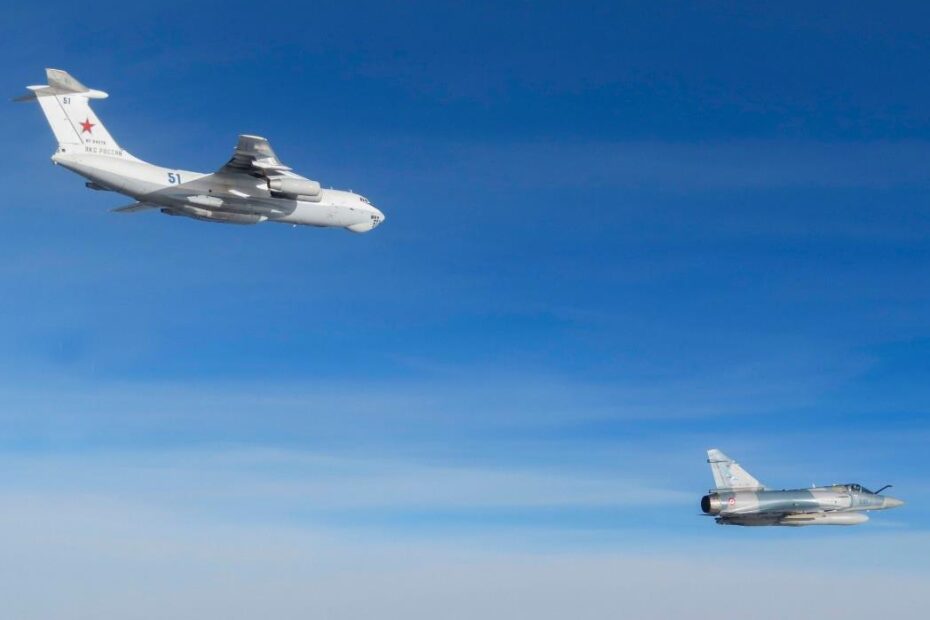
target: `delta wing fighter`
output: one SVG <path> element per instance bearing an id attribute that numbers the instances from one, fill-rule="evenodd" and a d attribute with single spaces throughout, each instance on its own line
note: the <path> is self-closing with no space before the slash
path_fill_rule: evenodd
<path id="1" fill-rule="evenodd" d="M 137 202 L 114 210 L 123 214 L 155 209 L 167 215 L 184 216 L 209 222 L 255 224 L 267 221 L 322 227 L 344 228 L 357 233 L 368 232 L 384 221 L 384 215 L 364 197 L 349 191 L 322 188 L 319 182 L 298 175 L 280 161 L 265 138 L 241 134 L 231 160 L 214 173 L 203 173 L 156 166 L 136 158 L 118 144 L 91 108 L 89 100 L 107 98 L 107 93 L 86 87 L 64 70 L 46 69 L 48 85 L 28 86 L 30 92 L 16 101 L 38 101 L 58 142 L 52 162 L 85 177 L 89 189 L 117 192 L 128 196 Z"/>
<path id="2" fill-rule="evenodd" d="M 705 514 L 715 516 L 717 524 L 751 526 L 854 525 L 868 521 L 867 511 L 895 508 L 904 504 L 901 500 L 881 494 L 890 484 L 873 493 L 859 484 L 836 484 L 829 486 L 790 490 L 769 490 L 737 463 L 718 450 L 710 449 L 707 454 L 716 487 L 701 499 L 701 508 Z"/>

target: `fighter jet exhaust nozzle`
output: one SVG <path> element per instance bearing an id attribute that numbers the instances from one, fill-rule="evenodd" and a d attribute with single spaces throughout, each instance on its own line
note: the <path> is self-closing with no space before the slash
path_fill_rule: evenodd
<path id="1" fill-rule="evenodd" d="M 706 495 L 701 499 L 701 509 L 705 514 L 714 515 L 719 514 L 722 510 L 723 504 L 718 495 L 714 494 Z"/>

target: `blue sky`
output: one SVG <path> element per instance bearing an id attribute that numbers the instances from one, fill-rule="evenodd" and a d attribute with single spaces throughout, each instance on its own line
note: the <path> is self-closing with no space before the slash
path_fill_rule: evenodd
<path id="1" fill-rule="evenodd" d="M 814 612 L 923 617 L 920 599 L 930 572 L 930 488 L 925 446 L 930 438 L 930 165 L 930 9 L 921 3 L 862 8 L 839 3 L 603 3 L 322 3 L 258 7 L 254 3 L 44 4 L 5 8 L 0 66 L 10 97 L 42 79 L 45 66 L 61 67 L 112 96 L 94 107 L 120 144 L 145 160 L 205 172 L 224 164 L 240 132 L 267 136 L 284 162 L 321 183 L 363 192 L 386 214 L 386 223 L 369 235 L 279 226 L 220 226 L 149 214 L 118 216 L 108 211 L 129 201 L 84 189 L 80 179 L 51 165 L 53 138 L 38 109 L 10 103 L 1 123 L 14 155 L 0 173 L 6 197 L 0 210 L 0 498 L 6 558 L 0 570 L 0 610 L 8 617 L 149 617 L 162 616 L 291 617 L 602 617 L 619 609 L 649 618 L 718 613 L 694 607 L 724 583 L 735 605 L 751 604 L 761 592 L 787 590 Z M 858 528 L 724 529 L 697 515 L 699 497 L 712 482 L 703 457 L 707 447 L 723 448 L 771 487 L 854 480 L 874 488 L 890 482 L 908 505 Z M 818 597 L 835 589 L 888 593 L 868 601 Z M 776 601 L 753 617 L 784 617 Z"/>

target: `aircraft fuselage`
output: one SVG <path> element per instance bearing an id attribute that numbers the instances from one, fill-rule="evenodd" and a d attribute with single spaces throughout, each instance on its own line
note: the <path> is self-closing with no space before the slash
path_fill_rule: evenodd
<path id="1" fill-rule="evenodd" d="M 764 525 L 798 526 L 803 525 L 852 525 L 865 522 L 869 518 L 863 512 L 900 506 L 902 502 L 894 498 L 873 493 L 853 483 L 805 489 L 785 490 L 737 490 L 715 489 L 701 499 L 701 510 L 706 514 L 715 516 L 717 522 L 722 524 L 751 526 Z"/>
<path id="2" fill-rule="evenodd" d="M 205 173 L 160 167 L 143 161 L 96 154 L 70 153 L 62 149 L 51 158 L 55 163 L 84 177 L 96 188 L 121 193 L 142 203 L 157 205 L 167 214 L 186 216 L 209 221 L 250 224 L 268 221 L 323 227 L 341 227 L 357 232 L 367 232 L 383 221 L 383 214 L 354 192 L 323 188 L 313 201 L 275 196 L 264 179 L 241 174 Z"/>

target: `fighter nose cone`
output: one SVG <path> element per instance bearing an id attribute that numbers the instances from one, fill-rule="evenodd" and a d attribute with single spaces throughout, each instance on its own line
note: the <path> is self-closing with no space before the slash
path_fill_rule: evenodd
<path id="1" fill-rule="evenodd" d="M 883 508 L 893 508 L 901 506 L 904 504 L 904 501 L 896 498 L 886 496 L 883 499 Z"/>

